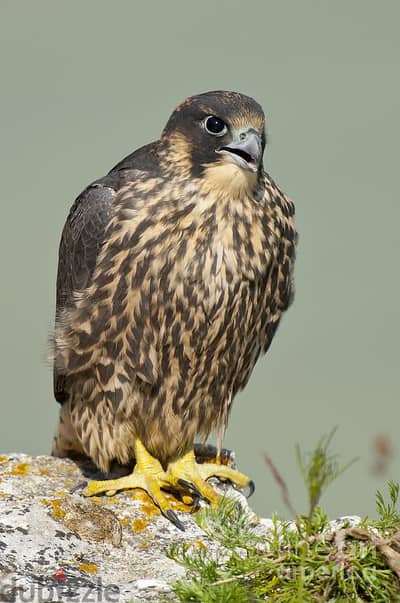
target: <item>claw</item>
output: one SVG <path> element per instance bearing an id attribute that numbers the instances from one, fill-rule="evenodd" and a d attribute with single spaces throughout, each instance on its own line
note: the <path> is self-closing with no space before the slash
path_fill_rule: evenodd
<path id="1" fill-rule="evenodd" d="M 201 498 L 201 494 L 197 487 L 192 483 L 184 479 L 180 478 L 176 482 L 184 488 L 189 490 L 191 494 L 198 498 Z"/>
<path id="2" fill-rule="evenodd" d="M 73 486 L 70 490 L 70 494 L 72 494 L 87 487 L 88 483 L 85 479 L 84 481 L 82 481 Z"/>
<path id="3" fill-rule="evenodd" d="M 248 485 L 247 486 L 249 492 L 246 496 L 246 498 L 250 498 L 253 494 L 254 493 L 256 488 L 255 487 L 255 482 L 252 480 L 250 480 Z"/>
<path id="4" fill-rule="evenodd" d="M 190 511 L 193 515 L 200 507 L 200 499 L 206 500 L 205 499 L 200 492 L 196 486 L 190 482 L 181 478 L 178 480 L 178 484 L 185 488 L 189 490 L 192 499 L 190 503 L 191 509 Z"/>
<path id="5" fill-rule="evenodd" d="M 201 497 L 199 496 L 195 497 L 194 496 L 192 503 L 192 507 L 190 513 L 194 514 L 195 513 L 200 509 L 200 503 Z"/>
<path id="6" fill-rule="evenodd" d="M 235 484 L 231 482 L 230 482 L 232 487 L 239 492 L 241 492 L 246 498 L 247 499 L 251 497 L 255 491 L 255 484 L 253 480 L 249 480 L 248 484 L 247 484 L 243 487 L 239 487 Z M 248 493 L 245 491 L 248 490 Z"/>
<path id="7" fill-rule="evenodd" d="M 178 518 L 176 514 L 173 510 L 169 509 L 166 509 L 163 513 L 167 519 L 173 523 L 176 527 L 182 531 L 185 531 L 185 528 L 181 521 Z"/>

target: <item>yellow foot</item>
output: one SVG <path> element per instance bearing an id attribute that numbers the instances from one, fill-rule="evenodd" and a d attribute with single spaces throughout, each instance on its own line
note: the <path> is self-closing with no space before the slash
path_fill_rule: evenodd
<path id="1" fill-rule="evenodd" d="M 212 477 L 217 477 L 223 481 L 229 481 L 233 487 L 241 490 L 248 489 L 247 499 L 254 493 L 255 487 L 254 482 L 245 475 L 236 470 L 235 456 L 232 451 L 223 448 L 219 450 L 214 445 L 204 444 L 194 444 L 194 451 L 200 474 L 205 479 Z"/>
<path id="2" fill-rule="evenodd" d="M 254 491 L 254 483 L 245 475 L 237 471 L 226 465 L 222 465 L 211 463 L 196 463 L 194 451 L 191 451 L 183 457 L 168 465 L 166 476 L 167 480 L 171 486 L 176 489 L 177 487 L 186 488 L 196 497 L 200 497 L 207 500 L 212 505 L 217 504 L 222 497 L 205 481 L 211 477 L 216 477 L 222 480 L 231 482 L 233 486 L 239 489 L 249 488 L 249 497 Z"/>
<path id="3" fill-rule="evenodd" d="M 136 463 L 132 474 L 117 479 L 100 481 L 93 481 L 88 483 L 86 488 L 83 492 L 83 496 L 91 496 L 103 493 L 110 496 L 114 495 L 118 491 L 139 488 L 147 492 L 163 514 L 177 527 L 184 531 L 184 527 L 178 518 L 175 512 L 170 508 L 170 504 L 161 489 L 169 486 L 165 477 L 166 475 L 159 461 L 149 454 L 141 442 L 137 439 L 134 444 Z"/>

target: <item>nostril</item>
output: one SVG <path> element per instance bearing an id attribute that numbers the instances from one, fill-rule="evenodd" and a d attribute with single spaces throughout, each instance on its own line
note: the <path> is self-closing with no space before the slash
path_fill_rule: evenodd
<path id="1" fill-rule="evenodd" d="M 246 132 L 245 134 L 244 132 L 240 134 L 240 140 L 244 140 L 246 137 Z"/>

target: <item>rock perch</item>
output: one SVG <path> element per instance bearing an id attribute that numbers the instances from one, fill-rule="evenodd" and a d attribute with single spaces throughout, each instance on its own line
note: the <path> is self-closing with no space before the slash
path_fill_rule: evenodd
<path id="1" fill-rule="evenodd" d="M 73 601 L 134 602 L 157 601 L 160 596 L 171 592 L 168 585 L 182 575 L 184 569 L 167 557 L 167 552 L 173 542 L 183 542 L 197 546 L 206 545 L 212 553 L 218 545 L 208 539 L 195 522 L 191 514 L 183 512 L 185 506 L 171 497 L 171 504 L 185 526 L 185 532 L 181 532 L 163 517 L 145 493 L 138 490 L 120 493 L 114 497 L 95 497 L 85 500 L 78 491 L 71 493 L 75 486 L 84 480 L 98 477 L 94 468 L 88 464 L 78 464 L 73 461 L 45 456 L 34 457 L 24 454 L 11 454 L 0 458 L 0 601 Z M 241 502 L 246 505 L 245 498 L 240 495 Z"/>

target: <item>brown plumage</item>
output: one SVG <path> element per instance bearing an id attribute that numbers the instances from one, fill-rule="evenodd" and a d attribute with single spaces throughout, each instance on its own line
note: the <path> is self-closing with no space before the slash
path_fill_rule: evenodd
<path id="1" fill-rule="evenodd" d="M 55 398 L 62 403 L 60 422 L 52 453 L 62 456 L 76 451 L 90 457 L 105 472 L 113 459 L 126 464 L 134 455 L 134 441 L 138 438 L 152 457 L 159 460 L 164 470 L 191 450 L 196 434 L 204 439 L 215 429 L 222 439 L 234 395 L 246 385 L 259 354 L 267 352 L 283 312 L 289 305 L 293 296 L 292 276 L 296 238 L 293 204 L 263 170 L 262 157 L 265 143 L 264 116 L 261 107 L 250 97 L 231 92 L 210 92 L 187 99 L 174 111 L 159 140 L 132 153 L 106 176 L 89 186 L 76 200 L 67 219 L 60 245 L 55 338 Z"/>

